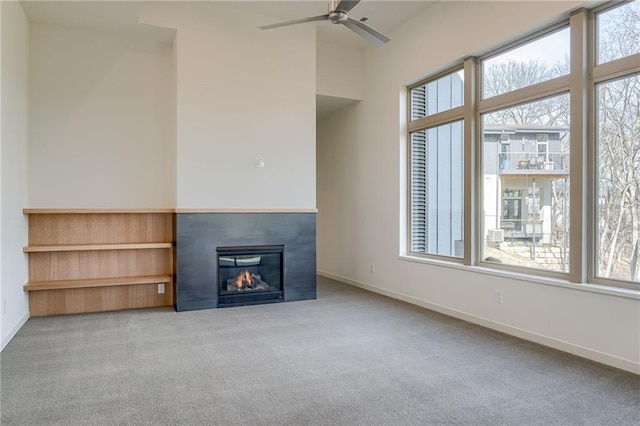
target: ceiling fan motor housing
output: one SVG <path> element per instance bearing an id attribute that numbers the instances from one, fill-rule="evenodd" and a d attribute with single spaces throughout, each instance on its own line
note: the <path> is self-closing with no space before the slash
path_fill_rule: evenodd
<path id="1" fill-rule="evenodd" d="M 341 24 L 348 20 L 348 16 L 346 12 L 340 11 L 331 11 L 330 10 L 328 19 L 331 23 L 336 24 Z"/>

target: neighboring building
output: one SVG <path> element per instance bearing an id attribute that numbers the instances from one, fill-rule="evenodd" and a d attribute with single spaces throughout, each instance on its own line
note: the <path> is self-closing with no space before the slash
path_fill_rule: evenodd
<path id="1" fill-rule="evenodd" d="M 497 242 L 503 239 L 510 241 L 526 239 L 532 241 L 548 244 L 559 238 L 563 238 L 567 227 L 567 197 L 569 170 L 569 155 L 562 145 L 568 143 L 568 130 L 563 128 L 532 126 L 488 126 L 484 128 L 483 151 L 484 188 L 483 189 L 485 242 Z M 554 202 L 554 181 L 556 182 Z"/>

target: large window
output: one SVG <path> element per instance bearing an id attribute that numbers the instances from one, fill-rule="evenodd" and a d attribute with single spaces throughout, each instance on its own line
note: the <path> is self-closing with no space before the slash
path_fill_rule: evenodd
<path id="1" fill-rule="evenodd" d="M 615 64 L 609 64 L 608 68 L 596 66 L 594 72 L 597 79 L 595 83 L 595 155 L 596 159 L 595 194 L 595 269 L 594 274 L 595 278 L 640 282 L 640 74 L 638 70 L 640 46 L 640 0 L 596 13 L 596 48 L 598 65 L 616 60 Z M 636 63 L 635 69 L 629 67 L 627 63 Z"/>
<path id="2" fill-rule="evenodd" d="M 463 69 L 440 74 L 409 87 L 408 140 L 408 254 L 421 257 L 445 256 L 466 264 L 565 279 L 578 284 L 587 282 L 640 289 L 640 0 L 608 3 L 595 9 L 577 11 L 563 21 L 478 58 L 466 58 Z"/>
<path id="3" fill-rule="evenodd" d="M 420 84 L 410 90 L 411 128 L 409 138 L 410 168 L 409 185 L 411 193 L 410 220 L 410 252 L 461 258 L 463 253 L 463 123 L 460 108 L 463 104 L 464 81 L 462 71 L 454 71 L 432 80 Z"/>
<path id="4" fill-rule="evenodd" d="M 481 84 L 483 99 L 488 99 L 480 106 L 481 170 L 481 230 L 480 261 L 520 268 L 530 268 L 567 274 L 569 266 L 569 155 L 570 111 L 569 80 L 560 78 L 570 73 L 570 26 L 562 26 L 535 36 L 481 60 L 482 73 Z"/>

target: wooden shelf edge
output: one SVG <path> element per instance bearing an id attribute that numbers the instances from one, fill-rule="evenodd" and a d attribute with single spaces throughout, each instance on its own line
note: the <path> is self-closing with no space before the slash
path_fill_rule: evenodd
<path id="1" fill-rule="evenodd" d="M 82 244 L 60 245 L 27 246 L 23 247 L 23 252 L 27 253 L 42 252 L 82 251 L 111 250 L 126 250 L 149 249 L 163 249 L 172 248 L 172 243 L 168 242 L 161 243 L 138 243 L 116 244 Z"/>
<path id="2" fill-rule="evenodd" d="M 27 215 L 44 214 L 124 214 L 128 213 L 139 214 L 152 214 L 156 213 L 160 214 L 183 213 L 318 213 L 318 208 L 160 208 L 138 209 L 60 209 L 38 208 L 24 208 L 22 213 Z"/>
<path id="3" fill-rule="evenodd" d="M 159 276 L 118 277 L 112 278 L 86 279 L 72 280 L 29 282 L 22 287 L 26 291 L 58 290 L 65 289 L 87 288 L 117 286 L 136 285 L 164 283 L 171 283 L 173 278 L 169 275 L 161 275 Z"/>
<path id="4" fill-rule="evenodd" d="M 178 208 L 174 209 L 175 213 L 182 214 L 186 214 L 193 213 L 197 214 L 202 213 L 233 213 L 244 214 L 267 213 L 316 213 L 319 211 L 315 208 L 303 208 L 297 209 L 293 208 L 287 209 L 281 209 L 273 208 L 275 209 L 245 208 L 214 208 L 210 209 L 206 208 Z"/>
<path id="5" fill-rule="evenodd" d="M 22 210 L 24 214 L 100 214 L 123 213 L 137 213 L 141 214 L 158 213 L 175 213 L 175 208 L 159 208 L 137 209 L 67 209 L 33 208 L 26 208 Z"/>

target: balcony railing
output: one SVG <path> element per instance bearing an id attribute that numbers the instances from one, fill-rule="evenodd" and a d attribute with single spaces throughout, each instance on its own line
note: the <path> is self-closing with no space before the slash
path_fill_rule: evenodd
<path id="1" fill-rule="evenodd" d="M 524 170 L 538 170 L 561 171 L 567 170 L 569 162 L 569 154 L 558 152 L 549 152 L 545 154 L 540 154 L 533 152 L 510 152 L 499 154 L 499 166 L 501 171 Z"/>

